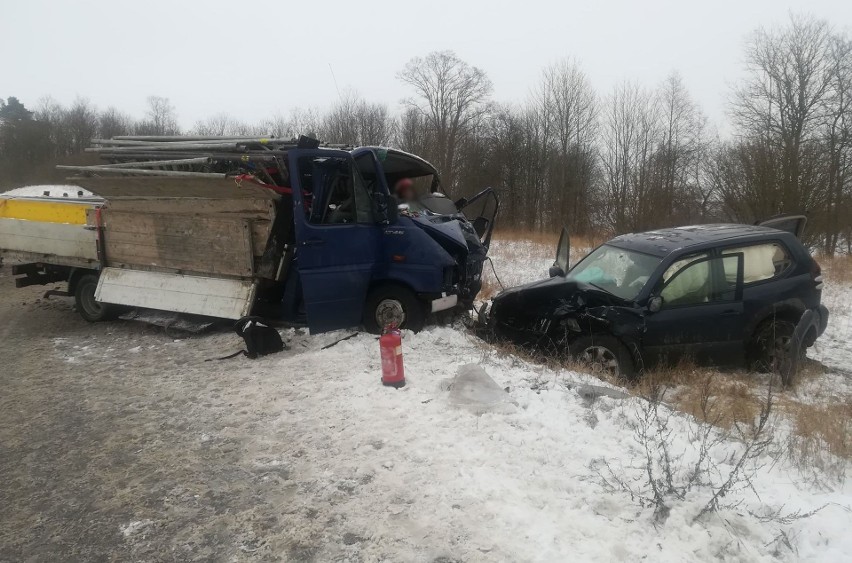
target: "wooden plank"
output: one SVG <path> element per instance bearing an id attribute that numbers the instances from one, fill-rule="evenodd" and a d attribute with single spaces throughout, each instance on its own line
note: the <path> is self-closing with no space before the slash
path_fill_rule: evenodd
<path id="1" fill-rule="evenodd" d="M 105 268 L 101 273 L 95 299 L 108 303 L 232 319 L 237 319 L 248 314 L 252 305 L 254 293 L 254 283 L 250 280 L 233 280 L 202 276 L 193 276 L 170 273 Z"/>
<path id="2" fill-rule="evenodd" d="M 105 228 L 104 238 L 108 265 L 143 265 L 148 267 L 222 275 L 251 276 L 254 268 L 254 258 L 251 252 L 252 230 L 249 221 L 239 218 L 157 214 L 145 214 L 104 210 L 103 217 Z"/>
<path id="3" fill-rule="evenodd" d="M 273 202 L 263 199 L 219 199 L 197 198 L 118 198 L 109 200 L 107 207 L 114 211 L 127 211 L 141 213 L 163 213 L 201 215 L 224 214 L 245 216 L 249 218 L 267 219 L 271 220 L 274 209 Z"/>
<path id="4" fill-rule="evenodd" d="M 48 223 L 18 219 L 0 219 L 0 249 L 25 252 L 43 255 L 64 256 L 84 260 L 97 259 L 96 236 L 95 232 L 80 225 L 61 223 Z"/>
<path id="5" fill-rule="evenodd" d="M 271 190 L 245 182 L 239 187 L 234 179 L 183 178 L 178 177 L 81 177 L 74 179 L 74 184 L 83 187 L 100 196 L 113 200 L 124 197 L 167 197 L 221 199 L 256 199 L 277 200 L 280 196 Z"/>

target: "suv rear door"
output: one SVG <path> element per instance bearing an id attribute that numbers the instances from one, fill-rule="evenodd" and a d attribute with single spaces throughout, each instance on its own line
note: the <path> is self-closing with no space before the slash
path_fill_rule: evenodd
<path id="1" fill-rule="evenodd" d="M 722 365 L 741 363 L 744 352 L 743 333 L 743 254 L 716 256 L 704 254 L 674 262 L 659 279 L 653 296 L 662 298 L 662 306 L 657 312 L 648 311 L 646 318 L 646 331 L 642 341 L 643 355 L 650 363 L 675 363 L 683 359 L 693 360 L 699 364 L 710 363 Z M 734 279 L 727 279 L 724 272 L 735 272 Z"/>

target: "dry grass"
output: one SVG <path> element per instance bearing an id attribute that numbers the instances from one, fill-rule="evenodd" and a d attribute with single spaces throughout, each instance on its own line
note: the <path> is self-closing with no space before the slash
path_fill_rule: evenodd
<path id="1" fill-rule="evenodd" d="M 755 375 L 740 371 L 725 372 L 712 368 L 700 367 L 688 360 L 683 360 L 672 366 L 660 367 L 646 372 L 642 378 L 637 381 L 631 390 L 637 395 L 647 397 L 657 395 L 660 389 L 668 389 L 665 400 L 671 407 L 688 414 L 700 421 L 709 423 L 722 428 L 729 429 L 735 425 L 750 426 L 759 414 L 764 397 L 762 392 L 762 382 Z"/>
<path id="2" fill-rule="evenodd" d="M 800 467 L 815 468 L 827 474 L 836 476 L 841 480 L 845 477 L 846 467 L 845 461 L 852 459 L 852 404 L 848 401 L 840 401 L 827 404 L 807 404 L 796 402 L 784 402 L 781 407 L 789 416 L 793 423 L 794 431 L 789 440 L 789 452 L 791 457 Z"/>
<path id="3" fill-rule="evenodd" d="M 848 255 L 837 255 L 831 258 L 817 255 L 816 258 L 822 269 L 825 276 L 831 283 L 852 284 L 852 256 Z"/>

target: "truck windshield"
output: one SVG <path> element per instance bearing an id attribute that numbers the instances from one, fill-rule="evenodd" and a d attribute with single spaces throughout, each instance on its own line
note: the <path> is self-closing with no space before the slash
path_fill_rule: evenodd
<path id="1" fill-rule="evenodd" d="M 626 300 L 634 300 L 662 260 L 660 258 L 634 251 L 627 250 L 606 244 L 601 246 L 595 250 L 569 271 L 565 278 L 589 284 Z"/>

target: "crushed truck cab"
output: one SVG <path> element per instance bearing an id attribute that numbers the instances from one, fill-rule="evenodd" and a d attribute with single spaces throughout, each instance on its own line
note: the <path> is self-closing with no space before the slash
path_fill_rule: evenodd
<path id="1" fill-rule="evenodd" d="M 123 307 L 140 307 L 235 319 L 253 312 L 307 325 L 313 333 L 363 325 L 375 333 L 390 324 L 418 331 L 430 313 L 471 305 L 481 286 L 481 276 L 499 203 L 490 188 L 458 205 L 441 193 L 439 174 L 429 162 L 405 152 L 378 147 L 347 149 L 321 147 L 314 143 L 219 141 L 194 147 L 185 141 L 133 139 L 129 147 L 106 142 L 97 149 L 111 164 L 77 168 L 84 174 L 71 180 L 96 195 L 82 202 L 64 198 L 3 198 L 0 205 L 0 255 L 18 277 L 18 286 L 66 281 L 82 315 L 89 320 L 104 320 Z M 392 187 L 405 178 L 416 186 L 417 201 L 399 202 Z M 141 170 L 130 168 L 147 162 L 154 164 Z"/>

